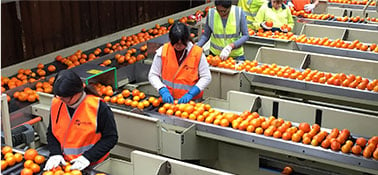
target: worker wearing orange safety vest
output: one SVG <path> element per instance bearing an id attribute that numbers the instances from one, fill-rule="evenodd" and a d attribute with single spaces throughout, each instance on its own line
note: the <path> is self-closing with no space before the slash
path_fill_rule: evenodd
<path id="1" fill-rule="evenodd" d="M 52 104 L 50 113 L 51 117 L 47 135 L 50 157 L 46 163 L 45 170 L 49 170 L 60 165 L 65 165 L 67 161 L 72 163 L 71 169 L 77 169 L 82 170 L 91 165 L 94 165 L 103 161 L 108 157 L 110 149 L 114 147 L 118 140 L 118 136 L 113 114 L 110 109 L 103 100 L 96 96 L 88 94 L 93 92 L 88 90 L 88 88 L 84 89 L 81 79 L 71 69 L 60 71 L 57 75 L 54 84 L 54 93 L 56 97 L 52 100 Z"/>
<path id="2" fill-rule="evenodd" d="M 314 0 L 312 4 L 311 1 L 312 0 L 288 0 L 287 4 L 289 7 L 293 7 L 294 9 L 294 10 L 298 11 L 303 10 L 307 12 L 312 12 L 314 8 L 318 5 L 319 1 L 320 0 Z"/>
<path id="3" fill-rule="evenodd" d="M 178 103 L 187 103 L 191 100 L 201 99 L 204 88 L 211 82 L 211 76 L 208 64 L 201 48 L 192 43 L 189 38 L 190 37 L 189 30 L 185 24 L 181 23 L 174 23 L 169 33 L 170 42 L 165 44 L 157 50 L 148 76 L 150 82 L 159 92 L 164 103 L 173 103 L 174 99 L 178 99 Z"/>

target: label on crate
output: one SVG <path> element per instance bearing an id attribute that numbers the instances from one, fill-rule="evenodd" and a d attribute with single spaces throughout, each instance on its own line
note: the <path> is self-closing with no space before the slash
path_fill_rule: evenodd
<path id="1" fill-rule="evenodd" d="M 87 73 L 92 74 L 98 74 L 102 72 L 101 70 L 93 69 L 89 70 L 88 69 Z"/>

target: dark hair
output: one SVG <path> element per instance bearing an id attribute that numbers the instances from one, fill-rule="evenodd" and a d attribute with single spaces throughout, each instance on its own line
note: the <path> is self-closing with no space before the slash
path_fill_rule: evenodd
<path id="1" fill-rule="evenodd" d="M 66 69 L 68 70 L 62 70 L 56 74 L 54 83 L 53 90 L 54 95 L 57 95 L 63 97 L 70 97 L 74 95 L 79 92 L 81 92 L 84 90 L 83 83 L 79 76 L 74 72 L 70 69 Z"/>
<path id="2" fill-rule="evenodd" d="M 230 0 L 215 0 L 214 4 L 216 5 L 214 6 L 218 6 L 219 5 L 224 7 L 225 8 L 230 8 L 232 4 L 232 1 Z"/>
<path id="3" fill-rule="evenodd" d="M 84 88 L 83 83 L 80 77 L 73 71 L 69 69 L 65 70 L 63 70 L 59 72 L 58 73 L 55 77 L 54 83 L 53 90 L 54 95 L 57 95 L 63 97 L 70 97 L 76 94 L 77 93 L 84 91 L 88 94 L 94 95 L 96 96 L 100 96 L 92 84 L 89 85 Z"/>
<path id="4" fill-rule="evenodd" d="M 175 22 L 171 28 L 169 32 L 169 38 L 172 45 L 173 45 L 179 42 L 180 41 L 183 43 L 181 44 L 187 45 L 187 42 L 190 41 L 190 35 L 188 27 L 184 24 L 179 22 Z"/>

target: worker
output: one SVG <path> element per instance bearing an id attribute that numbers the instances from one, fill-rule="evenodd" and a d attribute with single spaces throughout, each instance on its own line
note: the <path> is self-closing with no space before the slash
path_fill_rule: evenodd
<path id="1" fill-rule="evenodd" d="M 50 152 L 50 156 L 45 166 L 44 170 L 49 170 L 61 165 L 66 165 L 66 161 L 72 163 L 71 170 L 76 169 L 81 170 L 101 162 L 108 157 L 110 150 L 114 147 L 118 140 L 118 134 L 113 114 L 111 110 L 103 100 L 92 94 L 96 94 L 95 90 L 90 89 L 90 87 L 85 87 L 79 76 L 70 69 L 59 71 L 55 78 L 53 92 L 55 96 L 52 101 L 50 113 L 50 121 L 47 133 L 47 139 L 48 143 L 47 147 Z"/>
<path id="2" fill-rule="evenodd" d="M 313 0 L 312 4 L 311 1 L 312 0 L 288 0 L 287 3 L 287 4 L 289 7 L 293 7 L 294 9 L 294 10 L 298 11 L 303 10 L 308 13 L 312 13 L 315 7 L 319 4 L 319 0 Z"/>
<path id="3" fill-rule="evenodd" d="M 255 30 L 258 30 L 254 28 L 253 23 L 255 19 L 255 17 L 259 9 L 267 0 L 239 0 L 238 2 L 238 6 L 242 8 L 246 16 L 246 20 L 248 28 Z"/>
<path id="4" fill-rule="evenodd" d="M 201 37 L 197 44 L 197 45 L 201 47 L 210 39 L 210 53 L 213 55 L 219 55 L 222 60 L 226 60 L 230 56 L 237 60 L 245 60 L 243 47 L 242 46 L 248 39 L 249 37 L 245 14 L 241 8 L 231 4 L 231 0 L 215 0 L 215 4 L 216 8 L 211 8 L 207 16 L 206 23 L 204 28 L 204 32 Z"/>
<path id="5" fill-rule="evenodd" d="M 187 103 L 191 100 L 200 100 L 202 97 L 203 91 L 211 81 L 211 76 L 208 63 L 201 47 L 194 45 L 191 40 L 188 27 L 182 23 L 174 23 L 169 33 L 170 42 L 166 43 L 156 51 L 151 68 L 149 73 L 148 78 L 153 87 L 156 88 L 161 96 L 164 103 L 173 103 L 174 99 L 178 99 L 178 103 Z"/>
<path id="6" fill-rule="evenodd" d="M 294 21 L 290 11 L 288 7 L 283 4 L 283 0 L 269 0 L 271 1 L 267 3 L 262 6 L 259 10 L 256 16 L 256 20 L 254 24 L 255 28 L 261 28 L 265 30 L 287 32 L 294 27 Z M 268 23 L 272 23 L 271 25 L 267 25 Z"/>

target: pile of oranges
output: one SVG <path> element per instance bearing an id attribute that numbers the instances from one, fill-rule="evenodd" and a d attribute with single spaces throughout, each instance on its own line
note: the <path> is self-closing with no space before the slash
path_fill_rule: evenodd
<path id="1" fill-rule="evenodd" d="M 351 4 L 358 5 L 366 5 L 368 1 L 368 0 L 359 1 L 353 0 L 328 0 L 328 2 L 335 3 Z M 370 6 L 375 6 L 375 3 L 377 2 L 373 1 L 370 4 Z"/>
<path id="2" fill-rule="evenodd" d="M 232 65 L 224 68 L 236 69 L 234 70 L 240 71 L 244 70 L 248 72 L 286 78 L 324 84 L 360 89 L 361 90 L 366 90 L 376 92 L 378 92 L 378 79 L 370 80 L 366 78 L 352 74 L 347 75 L 344 73 L 331 73 L 323 72 L 316 70 L 312 70 L 308 68 L 303 71 L 298 70 L 288 66 L 282 67 L 275 64 L 259 64 L 256 60 L 252 61 L 246 60 L 235 68 L 234 63 L 225 63 L 225 65 Z M 220 60 L 218 56 L 213 56 L 209 55 L 207 58 L 208 62 L 213 66 L 222 67 L 219 61 Z M 213 60 L 218 60 L 217 63 Z M 226 62 L 231 60 L 229 58 Z"/>
<path id="3" fill-rule="evenodd" d="M 100 48 L 96 48 L 93 52 L 87 56 L 86 54 L 81 51 L 83 50 L 78 50 L 73 54 L 65 58 L 60 55 L 58 55 L 55 59 L 56 61 L 61 62 L 61 63 L 66 65 L 68 69 L 72 68 L 76 66 L 80 65 L 98 58 L 102 51 Z"/>
<path id="4" fill-rule="evenodd" d="M 8 89 L 12 89 L 25 84 L 28 83 L 33 83 L 39 80 L 41 80 L 45 79 L 46 73 L 46 72 L 45 68 L 43 64 L 38 64 L 38 68 L 35 73 L 30 69 L 19 69 L 17 75 L 13 77 L 10 78 L 1 76 L 1 80 L 2 92 L 4 87 L 4 91 Z M 47 69 L 48 72 L 54 72 L 56 71 L 56 67 L 53 65 L 49 65 Z"/>
<path id="5" fill-rule="evenodd" d="M 39 94 L 38 96 L 37 91 L 31 89 L 31 88 L 28 87 L 23 90 L 24 91 L 18 92 L 20 91 L 15 92 L 13 95 L 14 98 L 19 100 L 20 101 L 24 102 L 25 101 L 32 102 L 36 102 L 34 101 L 39 100 Z"/>
<path id="6" fill-rule="evenodd" d="M 100 84 L 102 83 L 98 83 L 94 85 L 94 86 L 96 90 L 100 96 L 112 96 L 114 92 L 112 86 L 108 85 L 107 86 Z"/>
<path id="7" fill-rule="evenodd" d="M 358 156 L 362 154 L 366 158 L 372 157 L 376 160 L 378 160 L 378 136 L 374 136 L 367 141 L 365 138 L 361 137 L 354 142 L 349 130 L 345 129 L 341 130 L 341 132 L 335 127 L 329 134 L 326 130 L 321 131 L 321 127 L 317 124 L 311 125 L 305 122 L 301 123 L 297 126 L 293 126 L 290 121 L 285 121 L 281 118 L 275 118 L 273 115 L 267 118 L 259 115 L 257 112 L 252 112 L 246 111 L 239 115 L 228 112 L 221 112 L 214 109 L 208 104 L 198 103 L 191 101 L 186 104 L 178 104 L 176 99 L 173 104 L 166 103 L 158 109 L 158 112 L 162 114 L 174 116 L 186 119 L 193 120 L 226 127 L 231 127 L 235 129 L 263 135 L 294 142 L 301 142 L 304 144 L 310 144 L 314 146 L 320 146 L 325 149 L 330 149 L 333 151 L 340 151 L 344 153 L 352 153 Z"/>
<path id="8" fill-rule="evenodd" d="M 23 159 L 23 155 L 19 153 L 13 153 L 13 149 L 9 146 L 3 146 L 1 150 L 2 155 L 1 166 L 1 171 L 4 171 L 7 167 L 11 167 L 15 165 L 17 163 L 21 162 Z"/>
<path id="9" fill-rule="evenodd" d="M 8 167 L 10 167 L 25 160 L 24 164 L 24 168 L 21 171 L 21 175 L 31 175 L 37 173 L 41 171 L 41 164 L 45 162 L 45 157 L 41 155 L 39 155 L 37 151 L 34 149 L 29 149 L 25 151 L 24 155 L 23 155 L 19 153 L 13 153 L 13 149 L 9 146 L 4 146 L 2 149 L 2 153 L 4 160 L 1 160 L 1 169 L 2 171 L 6 169 Z"/>
<path id="10" fill-rule="evenodd" d="M 122 64 L 126 62 L 129 64 L 132 64 L 136 62 L 144 59 L 147 53 L 143 54 L 141 53 L 137 55 L 137 49 L 133 48 L 131 48 L 124 54 L 126 55 L 117 54 L 116 53 L 115 58 L 119 64 Z M 143 45 L 145 46 L 141 46 L 140 50 L 143 52 L 142 50 L 146 51 L 147 49 L 147 45 Z"/>
<path id="11" fill-rule="evenodd" d="M 38 154 L 38 152 L 34 149 L 29 149 L 25 151 L 24 156 L 20 153 L 13 153 L 13 151 L 12 147 L 8 146 L 4 146 L 1 150 L 2 155 L 1 166 L 1 171 L 3 171 L 10 167 L 14 166 L 17 163 L 21 163 L 24 159 L 25 161 L 23 164 L 23 168 L 21 171 L 20 175 L 30 175 L 39 173 L 41 170 L 41 166 L 45 161 L 46 160 L 44 156 Z M 67 166 L 59 166 L 51 170 L 43 172 L 42 175 L 82 175 L 81 171 L 79 170 L 70 170 L 71 166 L 69 162 L 66 162 Z"/>
<path id="12" fill-rule="evenodd" d="M 340 39 L 332 40 L 331 40 L 327 37 L 320 38 L 318 37 L 308 37 L 304 34 L 297 36 L 296 36 L 291 32 L 284 33 L 282 32 L 274 31 L 276 32 L 259 30 L 255 34 L 253 31 L 251 36 L 255 35 L 260 37 L 273 38 L 288 40 L 291 40 L 300 43 L 330 47 L 333 47 L 345 49 L 349 49 L 353 50 L 354 49 L 358 50 L 363 51 L 378 53 L 378 50 L 377 43 L 365 44 L 359 41 L 360 40 L 349 41 L 345 41 Z"/>
<path id="13" fill-rule="evenodd" d="M 236 61 L 231 57 L 230 57 L 227 59 L 223 61 L 221 60 L 219 56 L 216 56 L 210 55 L 206 57 L 208 63 L 212 66 L 222 68 L 230 69 L 234 70 L 236 67 Z"/>
<path id="14" fill-rule="evenodd" d="M 71 170 L 71 164 L 68 162 L 67 161 L 65 166 L 59 166 L 47 171 L 45 171 L 41 174 L 44 175 L 82 175 L 82 172 L 79 170 Z"/>
<path id="15" fill-rule="evenodd" d="M 295 38 L 294 34 L 291 32 L 283 33 L 285 32 L 274 31 L 276 32 L 269 31 L 265 31 L 265 32 L 261 29 L 259 29 L 256 33 L 255 35 L 258 36 L 262 37 L 273 38 L 287 40 L 294 40 Z M 288 27 L 287 25 L 286 27 Z"/>
<path id="16" fill-rule="evenodd" d="M 162 100 L 160 99 L 162 98 L 157 98 L 150 96 L 152 97 L 146 98 L 146 97 L 145 93 L 140 91 L 137 89 L 135 89 L 130 92 L 130 91 L 126 89 L 117 95 L 110 97 L 112 96 L 106 96 L 104 97 L 104 101 L 116 104 L 129 106 L 143 110 L 145 108 L 150 106 L 151 105 L 155 107 L 159 106 Z"/>

